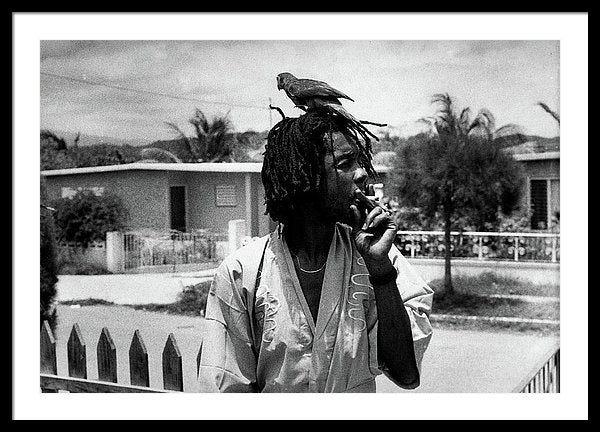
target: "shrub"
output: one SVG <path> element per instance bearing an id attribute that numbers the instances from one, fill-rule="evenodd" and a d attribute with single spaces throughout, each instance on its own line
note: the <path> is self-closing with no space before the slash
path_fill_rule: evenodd
<path id="1" fill-rule="evenodd" d="M 100 275 L 113 274 L 102 266 L 94 263 L 84 262 L 86 261 L 75 259 L 65 259 L 63 258 L 58 260 L 58 273 L 62 275 Z"/>
<path id="2" fill-rule="evenodd" d="M 53 205 L 56 209 L 55 219 L 60 240 L 67 242 L 73 242 L 85 248 L 94 241 L 104 241 L 107 232 L 123 229 L 127 217 L 126 210 L 119 197 L 109 194 L 98 196 L 91 191 L 82 190 L 78 192 L 71 198 L 64 198 L 54 201 Z"/>
<path id="3" fill-rule="evenodd" d="M 55 234 L 53 218 L 50 210 L 41 206 L 40 213 L 40 325 L 47 319 L 52 330 L 55 328 L 57 319 L 55 305 L 57 274 L 57 256 Z M 45 204 L 46 198 L 45 186 L 43 180 L 41 180 L 40 188 L 41 190 L 40 195 L 42 204 Z"/>
<path id="4" fill-rule="evenodd" d="M 178 300 L 176 304 L 179 311 L 186 314 L 199 315 L 204 315 L 209 291 L 211 285 L 211 281 L 207 280 L 194 285 L 188 286 L 183 289 L 183 291 L 178 294 Z"/>

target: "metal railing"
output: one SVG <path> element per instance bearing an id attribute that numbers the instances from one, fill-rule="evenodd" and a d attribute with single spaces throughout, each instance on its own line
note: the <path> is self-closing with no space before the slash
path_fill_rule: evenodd
<path id="1" fill-rule="evenodd" d="M 534 367 L 514 389 L 513 393 L 560 393 L 560 348 L 558 343 L 550 349 Z"/>
<path id="2" fill-rule="evenodd" d="M 560 234 L 556 233 L 499 232 L 451 231 L 451 249 L 453 258 L 459 258 L 483 260 L 496 260 L 554 262 L 560 262 Z M 444 258 L 444 231 L 406 231 L 398 230 L 397 235 L 397 244 L 405 256 L 413 258 Z"/>
<path id="3" fill-rule="evenodd" d="M 216 259 L 216 242 L 221 238 L 220 234 L 202 230 L 186 233 L 174 230 L 167 232 L 132 231 L 124 233 L 123 242 L 125 259 L 124 264 L 125 270 L 164 265 L 193 264 L 207 262 Z"/>

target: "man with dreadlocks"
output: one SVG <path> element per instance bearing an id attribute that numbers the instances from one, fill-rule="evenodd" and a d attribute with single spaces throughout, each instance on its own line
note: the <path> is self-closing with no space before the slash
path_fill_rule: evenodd
<path id="1" fill-rule="evenodd" d="M 434 293 L 415 272 L 393 244 L 397 229 L 391 217 L 380 206 L 364 207 L 354 193 L 357 188 L 364 190 L 369 176 L 377 176 L 372 166 L 370 142 L 345 118 L 317 108 L 297 118 L 285 118 L 269 131 L 262 171 L 266 200 L 266 213 L 280 225 L 274 232 L 241 248 L 225 259 L 217 270 L 209 294 L 206 310 L 206 329 L 199 368 L 199 378 L 202 392 L 375 392 L 375 377 L 383 372 L 401 388 L 413 389 L 419 385 L 422 358 L 433 332 L 428 318 Z"/>

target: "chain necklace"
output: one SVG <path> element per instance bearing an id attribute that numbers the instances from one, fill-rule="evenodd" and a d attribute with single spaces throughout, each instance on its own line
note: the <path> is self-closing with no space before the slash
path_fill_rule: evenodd
<path id="1" fill-rule="evenodd" d="M 299 259 L 296 255 L 292 254 L 295 259 L 296 257 L 296 260 L 299 270 L 304 273 L 312 274 L 317 273 L 321 271 L 325 268 L 327 261 L 327 259 L 320 268 L 316 270 L 307 270 L 303 269 L 300 265 Z"/>

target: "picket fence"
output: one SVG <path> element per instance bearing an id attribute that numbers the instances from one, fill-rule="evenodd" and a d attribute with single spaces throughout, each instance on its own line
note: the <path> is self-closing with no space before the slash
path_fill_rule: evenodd
<path id="1" fill-rule="evenodd" d="M 44 320 L 40 336 L 40 388 L 43 393 L 55 393 L 61 391 L 76 393 L 170 393 L 183 392 L 183 376 L 182 357 L 173 334 L 169 334 L 162 353 L 163 389 L 149 387 L 149 375 L 148 354 L 139 330 L 135 330 L 129 349 L 130 384 L 117 383 L 117 356 L 116 347 L 106 326 L 101 331 L 97 345 L 98 380 L 87 379 L 87 356 L 86 347 L 78 323 L 73 325 L 67 344 L 68 377 L 57 376 L 56 342 L 48 322 Z M 523 379 L 512 391 L 516 393 L 560 393 L 560 348 L 556 344 Z M 202 347 L 201 345 L 196 358 L 196 373 L 199 367 Z"/>
<path id="2" fill-rule="evenodd" d="M 560 347 L 557 341 L 532 369 L 530 373 L 515 387 L 513 392 L 522 393 L 560 393 Z"/>
<path id="3" fill-rule="evenodd" d="M 116 347 L 108 330 L 105 326 L 100 333 L 97 345 L 98 380 L 91 380 L 87 378 L 87 356 L 86 345 L 84 341 L 78 323 L 73 325 L 67 344 L 68 377 L 58 376 L 57 371 L 56 342 L 48 322 L 44 321 L 41 329 L 40 340 L 40 387 L 45 393 L 64 391 L 75 393 L 87 392 L 92 393 L 158 393 L 183 392 L 183 376 L 182 357 L 173 334 L 169 334 L 162 353 L 163 389 L 149 387 L 149 376 L 148 353 L 139 330 L 135 330 L 129 349 L 129 360 L 130 384 L 117 383 L 117 356 Z M 196 359 L 197 368 L 200 362 L 201 346 Z"/>

